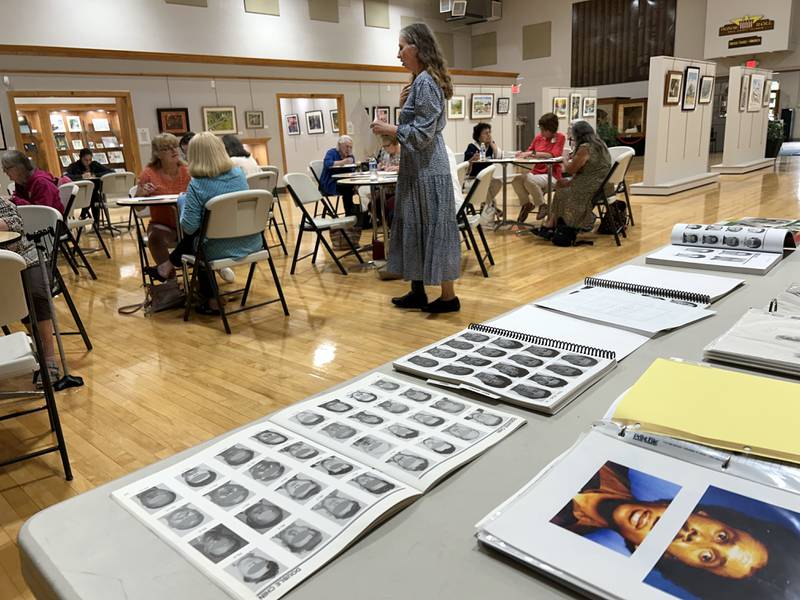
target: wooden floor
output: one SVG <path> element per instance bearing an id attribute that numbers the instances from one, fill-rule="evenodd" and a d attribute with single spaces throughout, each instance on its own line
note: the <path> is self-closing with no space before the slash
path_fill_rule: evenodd
<path id="1" fill-rule="evenodd" d="M 70 368 L 85 379 L 86 386 L 58 393 L 57 398 L 74 473 L 74 481 L 65 483 L 58 459 L 53 455 L 0 470 L 0 599 L 33 598 L 20 573 L 16 537 L 23 522 L 39 510 L 239 426 L 463 328 L 467 323 L 484 320 L 666 243 L 674 222 L 711 222 L 738 216 L 800 217 L 800 157 L 783 157 L 778 167 L 742 176 L 725 176 L 721 183 L 666 198 L 633 198 L 636 225 L 618 249 L 611 236 L 594 236 L 595 245 L 563 249 L 541 240 L 504 233 L 489 233 L 489 241 L 497 263 L 488 279 L 483 278 L 473 256 L 464 252 L 464 271 L 456 289 L 463 305 L 461 313 L 437 316 L 397 310 L 390 306 L 389 297 L 404 293 L 407 283 L 379 281 L 372 270 L 354 268 L 344 277 L 324 258 L 314 267 L 306 260 L 289 276 L 290 258 L 275 256 L 292 316 L 285 318 L 276 304 L 231 318 L 234 335 L 226 336 L 217 317 L 194 317 L 187 325 L 177 310 L 151 317 L 118 315 L 117 307 L 140 301 L 142 294 L 135 243 L 130 233 L 111 242 L 112 260 L 95 253 L 90 259 L 99 276 L 97 281 L 69 276 L 68 283 L 92 337 L 94 351 L 86 353 L 78 337 L 66 340 Z M 46 417 L 42 413 L 5 423 L 0 430 L 0 452 L 14 452 L 48 441 Z M 267 268 L 256 277 L 253 301 L 274 294 Z M 641 180 L 641 158 L 634 159 L 628 184 Z M 59 312 L 63 327 L 72 327 L 66 314 Z M 290 223 L 291 249 L 295 231 Z"/>

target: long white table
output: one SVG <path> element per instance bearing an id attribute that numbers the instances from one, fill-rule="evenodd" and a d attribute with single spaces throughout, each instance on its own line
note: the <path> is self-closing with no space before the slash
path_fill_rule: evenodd
<path id="1" fill-rule="evenodd" d="M 547 417 L 505 404 L 503 408 L 526 417 L 529 423 L 496 447 L 438 485 L 426 495 L 373 531 L 287 596 L 293 600 L 340 598 L 359 600 L 426 598 L 455 599 L 494 598 L 521 600 L 575 597 L 574 593 L 509 561 L 488 555 L 479 549 L 473 536 L 475 523 L 509 496 L 560 453 L 567 449 L 657 357 L 675 357 L 701 361 L 703 346 L 729 328 L 750 306 L 763 306 L 780 291 L 800 278 L 800 255 L 795 253 L 764 277 L 730 274 L 746 281 L 746 285 L 712 305 L 718 315 L 650 341 L 620 363 L 616 369 L 555 416 Z M 205 600 L 229 598 L 220 589 L 109 497 L 111 491 L 199 451 L 213 440 L 47 509 L 27 520 L 19 535 L 23 575 L 38 599 L 88 600 Z M 387 363 L 376 370 L 389 373 L 392 367 Z M 644 264 L 644 256 L 631 260 L 629 264 Z M 394 374 L 411 382 L 414 378 Z"/>

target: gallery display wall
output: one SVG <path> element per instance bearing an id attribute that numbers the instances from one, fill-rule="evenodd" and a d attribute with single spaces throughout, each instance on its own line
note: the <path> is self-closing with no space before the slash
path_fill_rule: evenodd
<path id="1" fill-rule="evenodd" d="M 547 112 L 554 112 L 559 118 L 559 131 L 566 134 L 570 123 L 575 120 L 585 120 L 596 129 L 597 100 L 597 88 L 545 87 L 542 91 L 542 106 L 538 112 L 538 116 Z"/>
<path id="2" fill-rule="evenodd" d="M 663 56 L 651 58 L 648 88 L 647 133 L 647 151 L 644 157 L 643 182 L 630 186 L 631 193 L 643 195 L 668 195 L 719 181 L 719 175 L 709 171 L 709 148 L 713 106 L 713 89 L 716 65 L 711 62 Z"/>
<path id="3" fill-rule="evenodd" d="M 744 173 L 773 165 L 774 158 L 764 158 L 769 112 L 769 90 L 773 75 L 771 70 L 756 69 L 741 67 L 732 67 L 729 72 L 726 121 L 722 163 L 712 166 L 711 170 L 724 174 Z"/>

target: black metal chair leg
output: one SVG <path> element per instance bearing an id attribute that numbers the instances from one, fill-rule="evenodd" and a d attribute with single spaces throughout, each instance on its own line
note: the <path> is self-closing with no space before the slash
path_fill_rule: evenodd
<path id="1" fill-rule="evenodd" d="M 283 292 L 278 275 L 271 256 L 268 258 L 268 262 L 273 278 L 279 297 L 285 316 L 289 316 L 289 312 L 288 308 Z"/>
<path id="2" fill-rule="evenodd" d="M 300 250 L 300 246 L 303 235 L 304 228 L 305 222 L 305 216 L 302 217 L 300 225 L 297 238 L 291 267 L 290 274 L 294 274 Z"/>
<path id="3" fill-rule="evenodd" d="M 194 292 L 196 284 L 198 267 L 197 265 L 197 261 L 195 260 L 188 288 L 185 292 L 186 294 L 186 301 L 183 320 L 188 322 L 194 296 Z"/>
<path id="4" fill-rule="evenodd" d="M 249 270 L 247 279 L 246 284 L 244 288 L 243 295 L 240 304 L 241 307 L 244 307 L 249 293 L 253 277 L 254 272 L 256 267 L 256 263 L 251 263 Z"/>
<path id="5" fill-rule="evenodd" d="M 360 255 L 354 241 L 350 239 L 345 230 L 343 228 L 342 233 L 351 249 L 352 253 L 355 255 L 359 262 L 363 264 L 363 260 Z"/>
<path id="6" fill-rule="evenodd" d="M 471 229 L 468 224 L 465 231 L 471 241 L 472 247 L 474 251 L 475 256 L 481 269 L 482 273 L 485 278 L 488 278 L 489 276 L 488 272 L 484 263 L 484 260 L 477 243 Z"/>
<path id="7" fill-rule="evenodd" d="M 478 232 L 484 248 L 486 252 L 486 256 L 493 267 L 495 264 L 491 251 L 483 231 L 481 225 L 477 225 L 476 228 Z"/>
<path id="8" fill-rule="evenodd" d="M 231 332 L 222 300 L 219 293 L 219 290 L 216 279 L 216 273 L 212 270 L 206 267 L 204 267 L 204 273 L 209 279 L 210 284 L 215 297 L 226 334 L 230 335 Z"/>
<path id="9" fill-rule="evenodd" d="M 98 279 L 96 275 L 88 260 L 80 247 L 78 240 L 68 230 L 67 234 L 72 244 L 72 251 L 79 256 L 80 260 L 88 271 L 92 279 L 94 280 Z"/>
<path id="10" fill-rule="evenodd" d="M 105 254 L 107 258 L 111 258 L 107 247 L 103 238 L 99 227 L 97 222 L 93 222 L 92 227 L 98 239 Z"/>
<path id="11" fill-rule="evenodd" d="M 54 277 L 58 284 L 58 288 L 63 296 L 86 347 L 88 352 L 92 350 L 93 346 L 80 316 L 62 277 L 59 271 L 55 269 Z"/>
<path id="12" fill-rule="evenodd" d="M 321 231 L 317 230 L 317 234 L 318 244 L 320 241 L 325 248 L 328 253 L 332 258 L 342 274 L 347 276 L 348 272 L 347 271 L 337 256 L 333 249 L 328 243 L 323 236 Z M 352 243 L 347 236 L 343 230 L 343 234 L 347 240 L 351 247 L 353 247 Z"/>
<path id="13" fill-rule="evenodd" d="M 274 216 L 271 220 L 271 223 L 274 228 L 279 241 L 279 243 L 283 251 L 284 255 L 288 256 L 288 251 L 282 233 L 281 235 L 280 227 L 276 220 L 275 221 Z"/>
<path id="14" fill-rule="evenodd" d="M 320 239 L 322 239 L 322 232 L 318 231 L 317 232 L 317 240 L 316 240 L 314 249 L 311 262 L 313 264 L 315 264 L 317 259 L 319 246 L 320 244 Z"/>
<path id="15" fill-rule="evenodd" d="M 633 212 L 628 191 L 627 185 L 623 180 L 622 184 L 623 190 L 628 211 L 627 210 L 628 217 L 630 221 L 630 225 L 633 227 L 635 224 L 633 216 Z"/>

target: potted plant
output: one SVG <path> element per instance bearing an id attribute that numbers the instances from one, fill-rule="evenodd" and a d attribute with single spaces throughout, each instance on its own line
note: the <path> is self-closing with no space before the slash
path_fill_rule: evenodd
<path id="1" fill-rule="evenodd" d="M 778 156 L 781 147 L 784 140 L 784 129 L 782 120 L 774 120 L 769 122 L 767 130 L 767 136 L 765 152 L 765 158 L 774 158 Z"/>
<path id="2" fill-rule="evenodd" d="M 597 122 L 597 134 L 608 147 L 621 145 L 617 139 L 619 132 L 617 128 L 608 120 Z"/>

